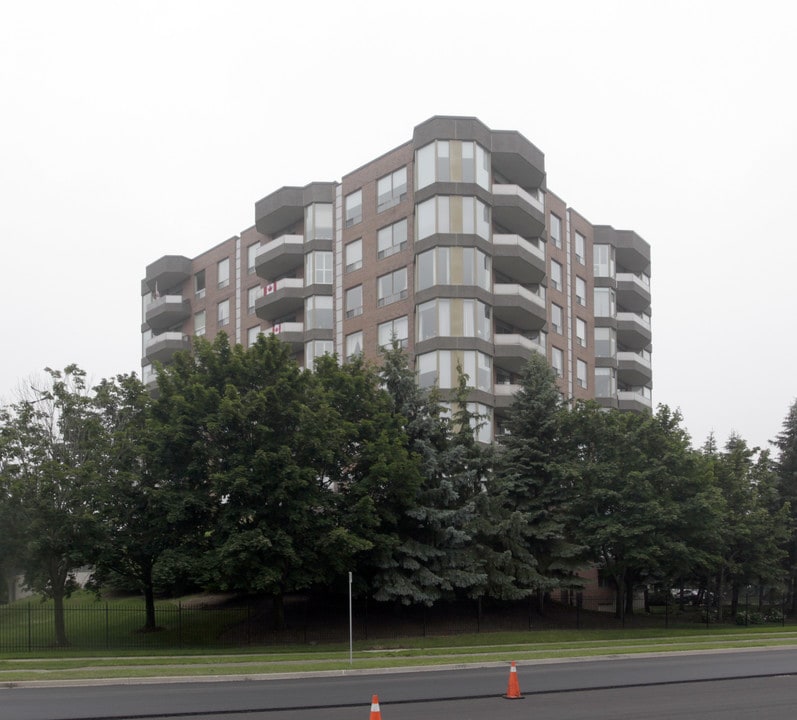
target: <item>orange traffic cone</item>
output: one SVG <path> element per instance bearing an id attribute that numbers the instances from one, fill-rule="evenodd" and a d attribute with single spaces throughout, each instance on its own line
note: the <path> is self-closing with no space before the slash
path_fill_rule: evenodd
<path id="1" fill-rule="evenodd" d="M 522 699 L 523 697 L 520 690 L 517 674 L 516 663 L 512 660 L 507 691 L 505 698 L 510 699 Z"/>
<path id="2" fill-rule="evenodd" d="M 378 697 L 377 695 L 373 695 L 372 698 L 370 713 L 370 720 L 381 720 L 381 712 Z"/>

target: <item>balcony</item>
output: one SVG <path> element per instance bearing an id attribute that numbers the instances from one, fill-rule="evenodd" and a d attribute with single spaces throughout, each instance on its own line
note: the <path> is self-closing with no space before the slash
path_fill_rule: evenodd
<path id="1" fill-rule="evenodd" d="M 645 352 L 636 353 L 638 352 L 618 351 L 617 357 L 618 381 L 631 386 L 642 386 L 650 382 L 652 378 L 652 365 L 649 353 Z"/>
<path id="2" fill-rule="evenodd" d="M 496 383 L 494 387 L 495 403 L 495 407 L 502 409 L 511 407 L 514 402 L 516 394 L 521 390 L 521 386 L 517 384 L 505 383 Z"/>
<path id="3" fill-rule="evenodd" d="M 544 205 L 539 199 L 517 185 L 507 184 L 494 184 L 492 189 L 493 195 L 493 219 L 495 223 L 517 234 L 528 237 L 537 237 L 543 234 L 545 230 Z"/>
<path id="4" fill-rule="evenodd" d="M 257 299 L 255 305 L 255 312 L 260 319 L 271 322 L 280 317 L 303 310 L 306 291 L 303 278 L 284 278 L 280 280 L 265 286 L 263 296 Z"/>
<path id="5" fill-rule="evenodd" d="M 620 410 L 642 412 L 650 412 L 652 409 L 652 400 L 649 388 L 639 388 L 632 390 L 619 390 L 617 394 L 618 396 L 618 406 Z"/>
<path id="6" fill-rule="evenodd" d="M 636 273 L 649 271 L 651 259 L 649 244 L 633 231 L 623 230 L 616 230 L 610 226 L 599 225 L 594 227 L 594 244 L 608 244 L 614 246 L 617 267 L 629 272 Z"/>
<path id="7" fill-rule="evenodd" d="M 650 308 L 651 300 L 651 296 L 649 284 L 649 279 L 646 283 L 647 276 L 642 274 L 626 273 L 617 273 L 616 278 L 616 284 L 617 304 L 633 312 L 638 313 L 644 312 Z"/>
<path id="8" fill-rule="evenodd" d="M 546 357 L 544 342 L 532 339 L 520 334 L 511 333 L 507 334 L 495 334 L 494 339 L 494 363 L 497 368 L 501 368 L 512 374 L 520 374 L 531 357 L 536 352 Z"/>
<path id="9" fill-rule="evenodd" d="M 293 270 L 302 266 L 304 262 L 304 239 L 302 235 L 287 234 L 279 237 L 261 246 L 255 253 L 255 270 L 258 276 L 268 280 L 288 274 Z"/>
<path id="10" fill-rule="evenodd" d="M 544 280 L 546 272 L 545 250 L 517 234 L 493 234 L 493 269 L 509 278 L 520 282 L 538 284 Z"/>
<path id="11" fill-rule="evenodd" d="M 293 352 L 298 352 L 303 348 L 305 341 L 304 323 L 296 322 L 287 322 L 283 323 L 277 323 L 272 326 L 270 332 L 284 342 L 289 344 Z"/>
<path id="12" fill-rule="evenodd" d="M 189 318 L 191 314 L 190 302 L 179 295 L 164 295 L 154 300 L 146 307 L 145 316 L 145 321 L 153 332 L 160 333 L 183 322 Z"/>
<path id="13" fill-rule="evenodd" d="M 314 182 L 302 187 L 286 186 L 279 189 L 255 203 L 255 222 L 257 230 L 262 234 L 272 236 L 299 222 L 303 221 L 305 206 L 315 203 L 331 203 L 335 202 L 336 183 L 322 182 Z"/>
<path id="14" fill-rule="evenodd" d="M 181 284 L 191 276 L 192 264 L 189 258 L 182 256 L 169 255 L 162 257 L 153 263 L 147 266 L 145 282 L 150 291 L 163 293 L 181 286 Z"/>
<path id="15" fill-rule="evenodd" d="M 168 332 L 168 331 L 152 337 L 147 341 L 145 348 L 146 358 L 151 362 L 158 362 L 165 363 L 169 361 L 176 352 L 190 350 L 190 337 L 180 332 Z"/>
<path id="16" fill-rule="evenodd" d="M 628 348 L 633 351 L 639 351 L 644 349 L 650 344 L 652 337 L 650 322 L 647 317 L 636 313 L 628 312 L 617 312 L 616 316 L 617 322 L 617 339 L 619 344 Z"/>
<path id="17" fill-rule="evenodd" d="M 539 294 L 518 284 L 498 283 L 494 285 L 493 301 L 495 317 L 506 324 L 524 331 L 535 331 L 544 328 L 546 321 L 546 303 Z"/>

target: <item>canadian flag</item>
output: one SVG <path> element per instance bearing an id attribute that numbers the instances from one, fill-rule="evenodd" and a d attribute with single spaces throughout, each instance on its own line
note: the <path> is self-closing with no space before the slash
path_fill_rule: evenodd
<path id="1" fill-rule="evenodd" d="M 264 294 L 267 295 L 271 294 L 275 291 L 276 287 L 276 283 L 270 283 L 265 286 L 265 290 Z"/>
<path id="2" fill-rule="evenodd" d="M 273 325 L 272 330 L 273 334 L 279 334 L 281 331 L 281 323 L 280 323 Z"/>

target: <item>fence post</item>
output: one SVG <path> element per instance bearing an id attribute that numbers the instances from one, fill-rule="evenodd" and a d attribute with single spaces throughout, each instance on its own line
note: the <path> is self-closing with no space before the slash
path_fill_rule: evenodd
<path id="1" fill-rule="evenodd" d="M 109 617 L 109 605 L 106 600 L 105 607 L 105 641 L 106 649 L 110 649 Z"/>
<path id="2" fill-rule="evenodd" d="M 32 651 L 32 607 L 29 601 L 27 606 L 28 614 L 28 652 Z"/>
<path id="3" fill-rule="evenodd" d="M 182 605 L 181 601 L 178 601 L 178 647 L 182 648 Z"/>

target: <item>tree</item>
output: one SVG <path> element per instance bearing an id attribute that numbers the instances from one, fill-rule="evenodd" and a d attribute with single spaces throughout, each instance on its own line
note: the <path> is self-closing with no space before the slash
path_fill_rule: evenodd
<path id="1" fill-rule="evenodd" d="M 507 426 L 511 434 L 503 437 L 497 453 L 494 477 L 487 487 L 482 535 L 489 550 L 487 556 L 488 594 L 505 599 L 524 597 L 537 592 L 541 606 L 543 595 L 563 583 L 572 584 L 575 580 L 575 573 L 583 559 L 582 549 L 567 536 L 567 527 L 571 525 L 573 477 L 561 439 L 563 403 L 556 385 L 555 375 L 542 356 L 534 354 L 525 367 L 518 392 L 511 407 Z"/>
<path id="2" fill-rule="evenodd" d="M 86 387 L 84 372 L 73 364 L 61 371 L 47 369 L 48 383 L 44 389 L 30 386 L 28 396 L 13 404 L 3 429 L 4 473 L 11 483 L 11 495 L 17 499 L 24 533 L 24 564 L 26 585 L 54 601 L 55 644 L 62 647 L 68 644 L 64 618 L 64 600 L 76 587 L 74 571 L 93 560 L 100 534 L 92 502 L 101 479 L 98 471 L 104 444 L 103 432 Z"/>
<path id="3" fill-rule="evenodd" d="M 797 613 L 797 399 L 790 407 L 788 412 L 782 423 L 782 428 L 774 443 L 779 452 L 779 457 L 776 464 L 777 477 L 777 485 L 780 497 L 790 505 L 790 538 L 788 542 L 788 571 L 790 591 L 790 610 L 792 614 Z"/>

